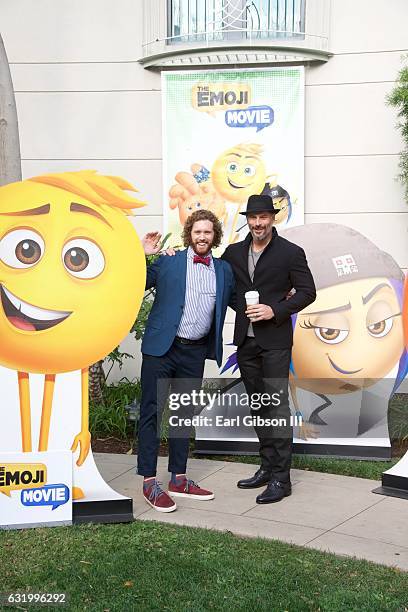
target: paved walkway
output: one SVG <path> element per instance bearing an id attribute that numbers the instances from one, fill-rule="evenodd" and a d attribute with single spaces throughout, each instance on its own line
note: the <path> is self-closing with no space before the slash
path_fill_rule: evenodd
<path id="1" fill-rule="evenodd" d="M 300 470 L 292 470 L 293 494 L 276 504 L 262 506 L 254 503 L 258 490 L 247 491 L 236 488 L 236 480 L 254 474 L 256 466 L 247 464 L 197 459 L 189 459 L 189 477 L 215 492 L 215 499 L 207 502 L 194 501 L 182 498 L 176 500 L 178 507 L 175 512 L 164 514 L 149 508 L 142 498 L 142 478 L 135 475 L 135 456 L 95 453 L 95 460 L 101 473 L 113 488 L 126 496 L 133 497 L 135 518 L 231 532 L 238 535 L 274 539 L 341 555 L 349 555 L 402 569 L 408 572 L 408 530 L 407 526 L 408 500 L 404 500 L 372 494 L 372 489 L 379 485 L 378 481 Z M 167 485 L 168 478 L 166 458 L 159 458 L 159 479 Z"/>

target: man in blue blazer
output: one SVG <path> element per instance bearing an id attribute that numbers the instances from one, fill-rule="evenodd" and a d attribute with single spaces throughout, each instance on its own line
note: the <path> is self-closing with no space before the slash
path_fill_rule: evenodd
<path id="1" fill-rule="evenodd" d="M 170 512 L 177 509 L 173 497 L 186 497 L 202 500 L 213 499 L 214 495 L 211 491 L 204 490 L 186 476 L 190 429 L 183 419 L 192 418 L 192 408 L 180 406 L 176 414 L 180 425 L 169 438 L 169 470 L 172 474 L 168 489 L 169 494 L 162 489 L 156 478 L 157 459 L 160 439 L 160 420 L 170 381 L 172 394 L 190 393 L 200 388 L 206 358 L 213 359 L 221 366 L 223 342 L 222 333 L 226 311 L 234 288 L 234 279 L 230 264 L 212 256 L 211 249 L 219 246 L 222 238 L 222 227 L 217 217 L 208 210 L 197 210 L 187 219 L 182 235 L 185 249 L 176 253 L 174 257 L 160 256 L 147 270 L 146 290 L 154 286 L 156 293 L 142 342 L 143 357 L 141 375 L 142 396 L 139 425 L 138 474 L 144 476 L 143 495 L 148 504 L 160 512 Z M 142 240 L 146 255 L 159 252 L 160 233 L 149 233 Z"/>

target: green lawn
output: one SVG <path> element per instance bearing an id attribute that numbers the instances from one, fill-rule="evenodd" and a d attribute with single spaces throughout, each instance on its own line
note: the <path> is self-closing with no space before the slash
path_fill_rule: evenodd
<path id="1" fill-rule="evenodd" d="M 198 612 L 210 610 L 240 612 L 257 611 L 274 612 L 352 612 L 404 611 L 408 603 L 408 574 L 397 570 L 272 541 L 239 538 L 230 534 L 138 521 L 132 524 L 27 530 L 0 533 L 0 591 L 17 590 L 68 593 L 70 604 L 62 609 L 73 611 L 150 611 Z"/>

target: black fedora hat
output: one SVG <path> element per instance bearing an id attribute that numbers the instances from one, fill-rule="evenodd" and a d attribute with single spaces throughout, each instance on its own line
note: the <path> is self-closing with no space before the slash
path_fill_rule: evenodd
<path id="1" fill-rule="evenodd" d="M 246 211 L 240 213 L 241 215 L 245 215 L 264 212 L 275 214 L 278 212 L 274 207 L 272 198 L 268 195 L 251 195 L 248 200 L 247 205 Z"/>

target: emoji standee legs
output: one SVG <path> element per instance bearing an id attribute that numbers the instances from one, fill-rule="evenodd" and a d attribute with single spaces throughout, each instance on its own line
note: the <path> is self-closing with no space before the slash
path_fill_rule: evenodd
<path id="1" fill-rule="evenodd" d="M 76 463 L 79 467 L 84 463 L 89 453 L 91 442 L 91 435 L 89 431 L 89 370 L 86 368 L 81 370 L 81 428 L 79 433 L 75 437 L 70 451 L 75 452 L 79 446 L 80 452 Z M 31 419 L 31 412 L 29 382 L 29 374 L 25 372 L 18 372 L 18 379 L 20 406 L 22 448 L 23 452 L 32 452 Z M 48 450 L 49 436 L 56 374 L 45 374 L 43 396 L 38 451 L 43 452 Z M 79 499 L 85 496 L 79 487 L 73 487 L 73 495 L 74 499 Z"/>
<path id="2" fill-rule="evenodd" d="M 58 419 L 58 414 L 52 411 L 55 377 L 59 373 L 81 370 L 81 427 L 72 444 L 72 451 L 79 449 L 78 465 L 82 465 L 90 450 L 88 390 L 88 367 L 109 353 L 123 338 L 132 326 L 143 296 L 145 280 L 145 261 L 142 247 L 132 225 L 124 213 L 143 204 L 124 192 L 135 189 L 122 178 L 98 176 L 93 170 L 42 176 L 0 187 L 0 290 L 1 296 L 0 319 L 0 365 L 17 370 L 20 402 L 22 448 L 26 453 L 32 450 L 32 436 L 29 381 L 29 373 L 45 374 L 41 421 L 38 449 L 47 451 L 51 418 Z M 132 291 L 128 290 L 132 278 Z"/>

